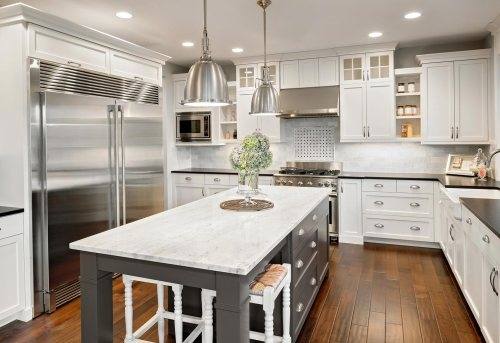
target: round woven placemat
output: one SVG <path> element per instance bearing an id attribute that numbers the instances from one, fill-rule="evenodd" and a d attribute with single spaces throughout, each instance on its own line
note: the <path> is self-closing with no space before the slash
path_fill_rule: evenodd
<path id="1" fill-rule="evenodd" d="M 248 212 L 253 211 L 259 211 L 273 208 L 274 204 L 270 201 L 257 199 L 252 199 L 248 205 L 244 199 L 235 199 L 233 200 L 228 200 L 221 203 L 220 207 L 225 210 Z"/>

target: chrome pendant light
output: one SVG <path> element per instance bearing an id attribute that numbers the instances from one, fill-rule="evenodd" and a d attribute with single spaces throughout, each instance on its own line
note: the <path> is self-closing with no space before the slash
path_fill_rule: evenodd
<path id="1" fill-rule="evenodd" d="M 186 85 L 184 91 L 184 98 L 181 102 L 182 105 L 196 107 L 221 106 L 225 106 L 230 104 L 227 82 L 225 75 L 222 69 L 216 62 L 212 60 L 209 47 L 209 41 L 207 31 L 207 0 L 204 0 L 204 23 L 202 43 L 202 55 L 198 61 L 192 65 L 188 73 Z"/>
<path id="2" fill-rule="evenodd" d="M 278 114 L 278 95 L 272 84 L 269 80 L 269 68 L 267 65 L 267 42 L 266 35 L 267 37 L 266 14 L 266 8 L 271 4 L 271 0 L 258 0 L 256 4 L 263 9 L 264 46 L 264 65 L 262 71 L 261 85 L 255 90 L 252 98 L 250 114 L 258 116 L 273 116 Z"/>

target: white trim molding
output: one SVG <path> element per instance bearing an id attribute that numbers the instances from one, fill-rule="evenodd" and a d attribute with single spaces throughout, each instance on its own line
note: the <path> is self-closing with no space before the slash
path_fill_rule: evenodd
<path id="1" fill-rule="evenodd" d="M 491 57 L 491 49 L 475 49 L 477 50 L 458 51 L 442 53 L 427 54 L 421 55 L 416 56 L 417 61 L 422 64 L 429 63 L 435 63 L 453 61 L 464 60 L 479 59 L 483 58 L 488 59 Z"/>
<path id="2" fill-rule="evenodd" d="M 500 34 L 500 15 L 498 15 L 495 19 L 486 26 L 486 29 L 494 35 Z"/>

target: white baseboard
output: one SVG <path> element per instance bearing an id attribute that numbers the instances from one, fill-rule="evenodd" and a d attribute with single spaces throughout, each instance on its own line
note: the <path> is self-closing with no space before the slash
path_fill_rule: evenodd
<path id="1" fill-rule="evenodd" d="M 363 236 L 344 235 L 340 234 L 339 237 L 339 243 L 347 243 L 354 244 L 363 245 Z"/>
<path id="2" fill-rule="evenodd" d="M 18 320 L 25 322 L 27 322 L 33 319 L 33 309 L 32 307 L 28 307 L 22 310 L 11 314 L 6 317 L 0 319 L 0 327 L 4 326 L 13 321 Z"/>
<path id="3" fill-rule="evenodd" d="M 413 241 L 393 239 L 378 238 L 372 237 L 364 237 L 364 242 L 375 243 L 385 244 L 398 245 L 406 246 L 421 247 L 426 248 L 441 249 L 440 245 L 438 243 L 434 242 Z"/>

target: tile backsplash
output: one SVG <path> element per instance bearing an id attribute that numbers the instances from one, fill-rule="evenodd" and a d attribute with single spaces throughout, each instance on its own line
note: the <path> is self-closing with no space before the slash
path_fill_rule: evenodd
<path id="1" fill-rule="evenodd" d="M 287 161 L 295 159 L 294 140 L 294 129 L 302 127 L 331 127 L 333 130 L 335 146 L 334 152 L 336 161 L 343 162 L 344 170 L 349 171 L 396 172 L 413 172 L 440 173 L 444 172 L 448 153 L 475 154 L 478 146 L 431 146 L 418 143 L 403 142 L 387 143 L 339 143 L 339 118 L 315 118 L 313 119 L 303 119 L 281 120 L 281 143 L 272 143 L 271 148 L 273 155 L 273 163 L 270 169 L 277 169 Z M 200 147 L 191 149 L 191 167 L 199 167 L 230 168 L 228 157 L 235 144 L 229 144 L 221 147 Z"/>

